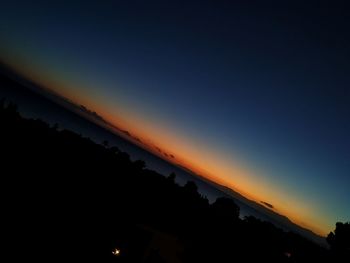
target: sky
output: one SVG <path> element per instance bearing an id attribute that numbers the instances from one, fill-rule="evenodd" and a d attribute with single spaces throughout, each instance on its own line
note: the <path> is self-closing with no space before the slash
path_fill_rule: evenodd
<path id="1" fill-rule="evenodd" d="M 286 215 L 295 222 L 323 235 L 334 229 L 336 221 L 350 221 L 350 57 L 349 8 L 334 1 L 190 1 L 110 1 L 35 1 L 2 1 L 0 11 L 0 59 L 28 77 L 68 98 L 97 112 L 109 121 L 132 132 L 151 145 L 155 145 L 174 155 L 179 163 L 205 176 L 230 187 L 257 201 L 267 202 L 275 207 L 276 211 Z"/>

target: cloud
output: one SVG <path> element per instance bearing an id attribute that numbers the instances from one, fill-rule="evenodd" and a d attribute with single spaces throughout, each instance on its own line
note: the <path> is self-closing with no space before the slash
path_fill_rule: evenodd
<path id="1" fill-rule="evenodd" d="M 144 144 L 143 143 L 142 141 L 139 137 L 133 136 L 133 137 L 134 139 L 140 143 Z"/>
<path id="2" fill-rule="evenodd" d="M 166 152 L 160 148 L 154 145 L 155 149 L 160 153 L 166 157 L 169 158 L 175 159 L 175 156 L 172 154 Z"/>
<path id="3" fill-rule="evenodd" d="M 262 201 L 260 202 L 269 208 L 272 209 L 274 209 L 274 206 L 272 204 Z"/>
<path id="4" fill-rule="evenodd" d="M 131 136 L 130 132 L 126 130 L 122 130 L 123 133 L 128 136 L 131 137 Z"/>
<path id="5" fill-rule="evenodd" d="M 163 153 L 161 149 L 159 147 L 155 146 L 156 150 L 161 153 Z"/>

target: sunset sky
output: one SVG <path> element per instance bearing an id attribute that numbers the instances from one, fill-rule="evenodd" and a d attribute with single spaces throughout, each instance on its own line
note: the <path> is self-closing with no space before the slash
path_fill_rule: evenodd
<path id="1" fill-rule="evenodd" d="M 301 6 L 294 1 L 275 1 L 281 3 L 268 6 L 254 1 L 118 1 L 106 0 L 92 4 L 82 1 L 9 1 L 0 5 L 0 59 L 33 80 L 80 104 L 85 105 L 116 125 L 132 132 L 150 145 L 155 145 L 174 155 L 177 161 L 198 172 L 232 188 L 259 202 L 264 201 L 273 205 L 277 212 L 287 215 L 295 222 L 322 234 L 332 231 L 336 221 L 350 221 L 350 42 L 348 10 L 341 6 L 334 7 L 321 1 L 301 1 Z"/>

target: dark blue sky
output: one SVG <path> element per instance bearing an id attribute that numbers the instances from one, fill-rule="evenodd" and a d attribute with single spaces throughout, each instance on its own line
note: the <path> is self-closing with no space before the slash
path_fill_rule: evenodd
<path id="1" fill-rule="evenodd" d="M 185 161 L 253 197 L 274 204 L 278 210 L 289 215 L 294 220 L 321 232 L 331 231 L 335 221 L 350 220 L 350 121 L 350 60 L 349 8 L 334 1 L 279 1 L 272 2 L 260 1 L 201 1 L 107 1 L 91 3 L 84 1 L 3 1 L 0 11 L 0 58 L 40 82 L 52 84 L 51 88 L 82 103 L 89 105 L 111 120 L 119 120 L 127 128 L 174 153 Z"/>

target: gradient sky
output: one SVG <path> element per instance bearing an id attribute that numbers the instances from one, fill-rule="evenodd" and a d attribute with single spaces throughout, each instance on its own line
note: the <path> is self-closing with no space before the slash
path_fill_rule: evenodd
<path id="1" fill-rule="evenodd" d="M 175 155 L 177 160 L 198 172 L 233 188 L 256 200 L 273 204 L 277 211 L 288 216 L 294 221 L 324 235 L 332 230 L 336 221 L 348 221 L 350 217 L 350 60 L 349 7 L 318 1 L 277 1 L 269 6 L 263 1 L 107 1 L 93 3 L 84 1 L 2 1 L 0 11 L 0 59 L 34 80 L 79 103 L 86 105 L 110 121 L 132 132 L 146 141 L 156 145 Z"/>

